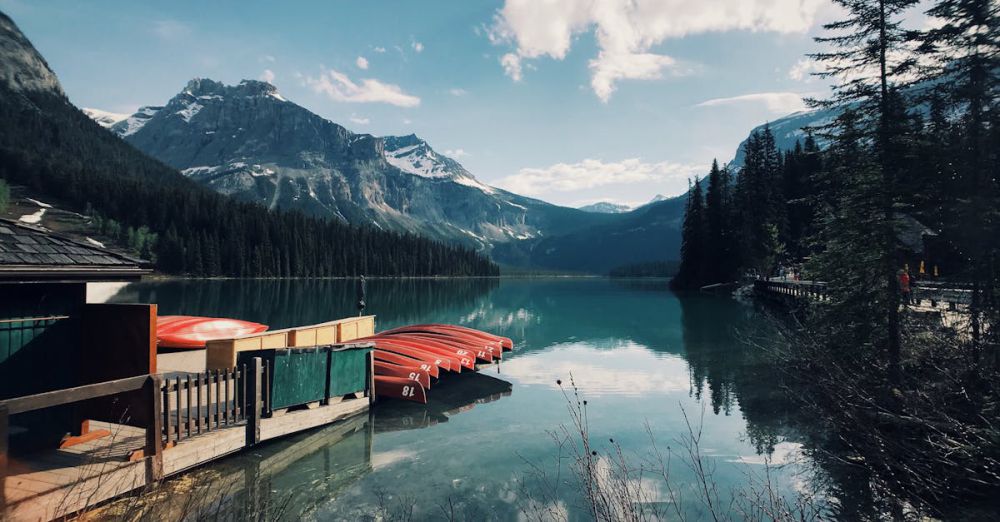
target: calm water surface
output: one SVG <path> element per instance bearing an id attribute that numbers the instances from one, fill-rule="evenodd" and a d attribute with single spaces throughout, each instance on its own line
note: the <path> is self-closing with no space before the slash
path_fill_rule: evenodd
<path id="1" fill-rule="evenodd" d="M 531 465 L 555 476 L 559 451 L 550 434 L 570 422 L 566 400 L 557 380 L 567 383 L 571 376 L 587 402 L 591 434 L 599 453 L 608 451 L 612 436 L 630 458 L 643 458 L 652 449 L 646 425 L 664 452 L 688 432 L 683 411 L 702 429 L 701 449 L 710 462 L 721 497 L 747 485 L 749 476 L 762 476 L 766 457 L 774 464 L 771 479 L 786 496 L 805 487 L 807 462 L 794 431 L 784 426 L 775 380 L 753 363 L 745 337 L 761 338 L 761 318 L 749 307 L 726 298 L 700 295 L 680 297 L 668 291 L 664 281 L 615 281 L 599 279 L 369 281 L 368 312 L 376 314 L 378 330 L 421 321 L 459 324 L 510 336 L 516 349 L 480 375 L 448 375 L 432 387 L 428 406 L 380 401 L 371 421 L 367 417 L 271 443 L 210 466 L 221 475 L 267 475 L 272 493 L 293 496 L 288 519 L 354 519 L 367 517 L 379 506 L 392 511 L 412 505 L 414 519 L 442 519 L 442 506 L 464 518 L 517 519 L 544 491 Z M 131 284 L 114 295 L 113 302 L 157 302 L 161 314 L 219 315 L 263 322 L 277 329 L 355 314 L 353 281 L 293 281 L 168 281 Z M 671 463 L 671 481 L 692 516 L 701 510 L 692 474 L 681 460 Z M 571 480 L 557 490 L 548 507 L 574 519 L 586 517 Z M 667 501 L 663 484 L 650 482 L 649 497 Z"/>

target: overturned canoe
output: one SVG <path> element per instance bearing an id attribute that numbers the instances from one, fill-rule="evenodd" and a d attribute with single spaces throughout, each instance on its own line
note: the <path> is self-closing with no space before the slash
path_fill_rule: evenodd
<path id="1" fill-rule="evenodd" d="M 418 382 L 399 377 L 380 375 L 375 375 L 374 378 L 376 396 L 393 398 L 411 401 L 426 404 L 427 402 L 426 392 L 423 386 Z"/>
<path id="2" fill-rule="evenodd" d="M 374 375 L 399 377 L 411 380 L 420 384 L 428 391 L 431 385 L 429 372 L 425 371 L 416 366 L 405 366 L 387 362 L 376 359 L 374 362 Z"/>
<path id="3" fill-rule="evenodd" d="M 391 363 L 402 366 L 414 366 L 428 372 L 430 377 L 436 378 L 440 378 L 440 369 L 438 365 L 415 358 L 409 357 L 381 349 L 374 349 L 374 360 Z"/>
<path id="4" fill-rule="evenodd" d="M 380 334 L 364 340 L 375 340 L 382 339 L 405 346 L 409 346 L 422 351 L 448 357 L 455 361 L 457 360 L 461 367 L 471 370 L 475 370 L 475 354 L 469 350 L 455 347 L 435 340 L 427 339 L 405 334 L 391 335 L 384 336 Z"/>
<path id="5" fill-rule="evenodd" d="M 423 342 L 433 343 L 440 346 L 449 347 L 455 350 L 456 355 L 463 357 L 467 357 L 471 356 L 484 362 L 492 362 L 494 357 L 494 348 L 490 346 L 485 346 L 481 343 L 475 343 L 447 336 L 419 333 L 396 333 L 386 335 L 391 338 L 403 338 Z M 497 350 L 499 353 L 499 346 Z"/>
<path id="6" fill-rule="evenodd" d="M 499 342 L 503 349 L 510 350 L 513 348 L 513 341 L 509 338 L 488 333 L 483 331 L 461 326 L 442 324 L 418 324 L 404 326 L 385 331 L 380 333 L 414 333 L 418 332 L 435 333 L 443 333 L 460 332 L 464 334 L 478 337 L 487 340 Z"/>
<path id="7" fill-rule="evenodd" d="M 461 369 L 460 361 L 456 358 L 430 352 L 417 348 L 413 345 L 397 340 L 396 341 L 384 339 L 367 338 L 367 341 L 374 342 L 376 349 L 409 357 L 433 364 L 444 370 L 460 373 Z"/>
<path id="8" fill-rule="evenodd" d="M 188 316 L 158 316 L 157 321 L 157 338 L 158 346 L 164 348 L 196 349 L 205 347 L 208 340 L 224 339 L 267 331 L 268 325 L 235 319 Z"/>

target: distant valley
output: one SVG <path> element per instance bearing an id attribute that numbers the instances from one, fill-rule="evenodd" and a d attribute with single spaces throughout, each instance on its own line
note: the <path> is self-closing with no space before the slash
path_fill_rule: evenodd
<path id="1" fill-rule="evenodd" d="M 271 84 L 250 79 L 231 86 L 208 79 L 194 79 L 163 105 L 144 106 L 131 116 L 94 109 L 83 109 L 92 119 L 140 150 L 182 172 L 186 177 L 238 200 L 258 203 L 273 209 L 290 209 L 350 224 L 419 235 L 460 244 L 489 254 L 500 264 L 520 268 L 592 273 L 604 273 L 625 263 L 678 259 L 684 196 L 669 198 L 659 195 L 638 208 L 604 201 L 574 209 L 515 194 L 484 184 L 457 161 L 442 154 L 417 135 L 381 137 L 355 133 L 288 100 Z M 771 127 L 781 138 L 780 148 L 790 148 L 802 134 L 801 127 L 816 123 L 824 115 L 816 113 L 798 113 L 771 123 Z M 741 162 L 742 144 L 732 164 Z"/>

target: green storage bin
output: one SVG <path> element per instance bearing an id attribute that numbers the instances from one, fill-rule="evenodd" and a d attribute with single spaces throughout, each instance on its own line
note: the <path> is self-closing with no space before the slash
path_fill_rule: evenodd
<path id="1" fill-rule="evenodd" d="M 329 375 L 328 379 L 329 397 L 335 397 L 342 396 L 349 393 L 364 390 L 368 372 L 367 363 L 372 348 L 348 348 L 346 349 L 333 349 L 329 351 Z"/>
<path id="2" fill-rule="evenodd" d="M 288 350 L 275 350 L 271 386 L 271 409 L 277 409 L 300 405 L 326 399 L 327 355 L 323 349 L 290 349 Z"/>
<path id="3" fill-rule="evenodd" d="M 373 348 L 336 348 L 328 347 L 300 348 L 242 351 L 237 354 L 237 365 L 253 367 L 253 358 L 260 357 L 265 361 L 269 372 L 266 382 L 269 387 L 272 410 L 286 408 L 337 397 L 365 389 L 368 372 L 367 360 Z"/>

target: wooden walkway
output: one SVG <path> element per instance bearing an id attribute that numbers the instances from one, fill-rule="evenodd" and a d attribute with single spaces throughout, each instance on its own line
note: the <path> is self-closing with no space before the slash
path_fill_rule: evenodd
<path id="1" fill-rule="evenodd" d="M 923 281 L 914 286 L 912 290 L 912 303 L 905 304 L 908 311 L 940 318 L 942 326 L 961 332 L 969 328 L 968 306 L 971 300 L 971 289 L 965 285 Z M 781 278 L 771 278 L 754 280 L 754 293 L 769 300 L 785 304 L 793 304 L 802 300 L 817 301 L 827 301 L 829 297 L 826 283 L 814 281 L 798 281 Z"/>
<path id="2" fill-rule="evenodd" d="M 146 434 L 144 429 L 115 424 L 92 422 L 92 428 L 108 429 L 113 435 L 67 448 L 11 459 L 3 490 L 6 507 L 0 520 L 21 521 L 49 520 L 71 514 L 109 499 L 151 484 L 147 472 L 148 458 L 129 462 L 129 454 L 144 447 Z M 163 476 L 167 477 L 246 448 L 246 424 L 229 427 L 190 437 L 163 451 Z M 259 440 L 263 441 L 339 421 L 369 410 L 369 399 L 364 397 L 262 419 Z"/>

